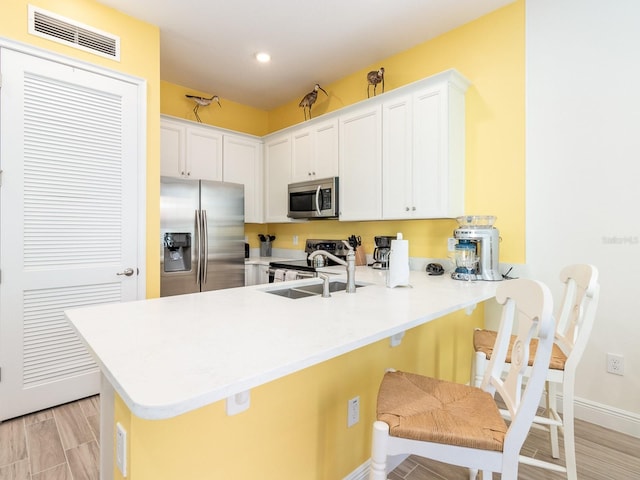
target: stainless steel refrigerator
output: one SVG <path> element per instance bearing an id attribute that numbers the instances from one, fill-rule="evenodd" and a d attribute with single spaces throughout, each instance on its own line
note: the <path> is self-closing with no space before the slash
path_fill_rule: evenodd
<path id="1" fill-rule="evenodd" d="M 160 296 L 166 296 L 244 286 L 244 186 L 240 184 L 199 180 L 188 180 L 166 177 L 161 177 L 161 254 L 160 258 L 161 276 Z"/>

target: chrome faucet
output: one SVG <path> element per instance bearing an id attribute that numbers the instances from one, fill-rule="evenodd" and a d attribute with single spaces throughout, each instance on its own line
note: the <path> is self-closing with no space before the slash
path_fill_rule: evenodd
<path id="1" fill-rule="evenodd" d="M 323 290 L 322 297 L 325 298 L 329 298 L 331 297 L 330 290 L 330 285 L 329 281 L 330 279 L 330 275 L 319 273 L 318 275 L 323 281 Z"/>
<path id="2" fill-rule="evenodd" d="M 346 293 L 356 293 L 355 278 L 355 253 L 352 246 L 348 242 L 343 240 L 343 242 L 348 249 L 345 261 L 326 251 L 322 250 L 316 250 L 309 255 L 308 259 L 311 260 L 317 256 L 322 255 L 332 260 L 337 263 L 346 266 L 347 280 Z M 327 278 L 324 282 L 328 282 Z"/>

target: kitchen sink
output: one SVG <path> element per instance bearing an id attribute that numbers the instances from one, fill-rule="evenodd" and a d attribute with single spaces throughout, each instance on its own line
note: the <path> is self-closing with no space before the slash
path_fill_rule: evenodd
<path id="1" fill-rule="evenodd" d="M 268 290 L 265 292 L 272 294 L 293 299 L 303 298 L 305 297 L 312 296 L 316 295 L 316 293 L 294 288 L 282 288 L 284 289 L 272 290 Z"/>
<path id="2" fill-rule="evenodd" d="M 292 299 L 297 299 L 312 296 L 322 295 L 323 289 L 323 283 L 313 283 L 315 284 L 304 285 L 293 287 L 285 287 L 278 289 L 272 289 L 264 290 L 268 293 Z M 343 281 L 337 280 L 329 283 L 329 289 L 330 293 L 339 292 L 346 290 L 347 284 Z M 356 288 L 364 286 L 366 284 L 357 283 L 356 281 Z"/>

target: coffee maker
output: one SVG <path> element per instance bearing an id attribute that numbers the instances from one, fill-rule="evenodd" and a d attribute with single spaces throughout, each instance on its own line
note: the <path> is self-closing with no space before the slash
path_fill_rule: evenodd
<path id="1" fill-rule="evenodd" d="M 460 226 L 453 231 L 454 239 L 455 271 L 451 274 L 453 279 L 462 280 L 477 280 L 498 281 L 503 279 L 499 271 L 499 231 L 493 226 L 496 216 L 463 216 L 455 218 Z"/>
<path id="2" fill-rule="evenodd" d="M 371 266 L 378 269 L 387 270 L 389 267 L 389 255 L 391 248 L 391 241 L 397 238 L 394 236 L 375 236 L 374 238 L 375 246 L 373 254 L 374 263 Z"/>

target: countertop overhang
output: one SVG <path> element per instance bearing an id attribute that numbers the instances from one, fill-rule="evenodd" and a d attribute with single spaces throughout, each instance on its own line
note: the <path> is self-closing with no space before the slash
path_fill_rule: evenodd
<path id="1" fill-rule="evenodd" d="M 109 304 L 68 310 L 64 313 L 94 357 L 102 372 L 133 414 L 143 419 L 166 419 L 194 410 L 410 329 L 452 312 L 472 306 L 495 296 L 498 282 L 465 282 L 453 280 L 447 276 L 434 277 L 422 272 L 411 272 L 411 287 L 385 288 L 385 271 L 358 266 L 356 280 L 370 285 L 358 289 L 356 294 L 335 293 L 328 299 L 315 296 L 295 300 L 265 293 L 266 289 L 285 284 L 260 285 L 116 304 Z M 290 285 L 310 283 L 309 279 L 290 283 Z"/>

